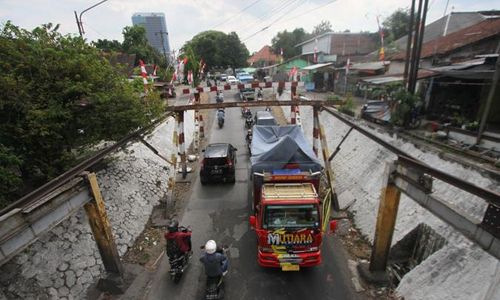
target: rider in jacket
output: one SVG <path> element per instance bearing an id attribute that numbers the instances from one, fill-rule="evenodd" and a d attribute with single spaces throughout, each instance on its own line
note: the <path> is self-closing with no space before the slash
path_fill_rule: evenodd
<path id="1" fill-rule="evenodd" d="M 167 254 L 169 257 L 173 255 L 183 255 L 191 251 L 191 236 L 192 234 L 190 230 L 183 231 L 179 231 L 179 224 L 177 220 L 172 220 L 168 227 L 168 231 L 164 235 L 167 242 Z M 169 247 L 171 249 L 176 249 L 176 251 L 169 251 Z M 178 253 L 171 253 L 176 252 Z"/>
<path id="2" fill-rule="evenodd" d="M 226 256 L 221 251 L 217 251 L 217 246 L 215 241 L 211 240 L 206 242 L 205 248 L 205 254 L 199 260 L 204 264 L 205 268 L 206 275 L 209 277 L 217 277 L 222 276 L 226 274 L 228 269 L 228 260 Z"/>

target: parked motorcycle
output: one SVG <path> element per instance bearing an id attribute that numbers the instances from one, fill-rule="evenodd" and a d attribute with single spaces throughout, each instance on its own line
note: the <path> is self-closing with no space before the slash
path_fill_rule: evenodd
<path id="1" fill-rule="evenodd" d="M 169 272 L 171 280 L 175 283 L 179 282 L 185 270 L 188 266 L 189 260 L 191 256 L 191 253 L 187 252 L 189 253 L 175 255 L 171 255 L 168 257 L 170 266 L 170 270 Z M 190 231 L 190 229 L 182 226 L 179 226 L 179 231 L 186 232 Z"/>

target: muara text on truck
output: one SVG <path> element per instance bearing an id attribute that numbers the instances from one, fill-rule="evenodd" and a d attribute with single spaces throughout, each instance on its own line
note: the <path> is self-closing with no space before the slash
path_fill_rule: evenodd
<path id="1" fill-rule="evenodd" d="M 328 228 L 333 231 L 336 225 L 335 221 L 329 222 L 329 206 L 329 201 L 322 201 L 318 194 L 322 167 L 312 151 L 308 147 L 301 130 L 298 126 L 254 126 L 251 153 L 253 191 L 252 204 L 254 214 L 250 218 L 250 226 L 255 230 L 257 237 L 257 260 L 260 266 L 280 268 L 284 271 L 298 271 L 302 267 L 311 267 L 321 264 L 321 247 L 324 235 Z"/>

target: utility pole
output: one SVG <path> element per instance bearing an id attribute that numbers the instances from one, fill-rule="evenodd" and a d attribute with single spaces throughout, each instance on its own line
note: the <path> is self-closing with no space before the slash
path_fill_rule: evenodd
<path id="1" fill-rule="evenodd" d="M 78 18 L 77 13 L 75 10 L 74 12 L 77 24 L 79 31 L 80 36 L 83 37 L 83 34 L 85 34 L 84 27 L 83 29 L 82 17 L 83 13 L 84 13 L 97 6 L 103 3 L 109 1 L 107 0 L 103 0 L 99 2 L 84 10 L 80 13 L 80 14 Z"/>
<path id="2" fill-rule="evenodd" d="M 476 141 L 476 145 L 478 145 L 480 141 L 489 115 L 492 102 L 498 85 L 500 80 L 500 41 L 497 46 L 496 53 L 498 54 L 496 63 L 495 67 L 495 71 L 494 75 L 492 79 L 491 85 L 488 96 L 482 116 L 480 121 L 480 125 L 478 131 L 478 135 Z"/>
<path id="3" fill-rule="evenodd" d="M 169 60 L 167 56 L 166 50 L 164 42 L 163 34 L 167 35 L 168 38 L 168 32 L 166 32 L 162 30 L 158 31 L 160 32 L 155 32 L 155 35 L 160 35 L 162 47 L 163 49 L 163 53 L 166 60 L 167 65 L 169 61 Z"/>
<path id="4" fill-rule="evenodd" d="M 412 41 L 413 33 L 413 24 L 415 13 L 415 1 L 417 0 L 412 0 L 412 4 L 410 14 L 410 18 L 409 22 L 407 39 L 406 56 L 404 71 L 404 86 L 407 87 L 409 78 L 408 77 L 410 60 L 412 59 L 411 56 Z"/>

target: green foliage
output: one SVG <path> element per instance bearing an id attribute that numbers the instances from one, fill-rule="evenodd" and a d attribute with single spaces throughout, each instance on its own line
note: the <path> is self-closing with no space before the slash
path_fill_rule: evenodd
<path id="1" fill-rule="evenodd" d="M 340 97 L 337 95 L 331 95 L 327 96 L 327 101 L 340 101 Z"/>
<path id="2" fill-rule="evenodd" d="M 119 41 L 115 40 L 109 41 L 111 40 L 103 39 L 105 40 L 98 39 L 97 41 L 92 43 L 95 47 L 105 52 L 121 52 L 122 50 L 122 45 Z"/>
<path id="3" fill-rule="evenodd" d="M 352 94 L 348 93 L 344 104 L 340 106 L 339 111 L 354 117 L 355 115 L 355 111 L 354 113 L 355 105 L 352 96 Z"/>
<path id="4" fill-rule="evenodd" d="M 11 150 L 0 144 L 0 207 L 8 206 L 8 196 L 13 194 L 21 187 L 22 181 L 20 171 L 20 166 L 22 162 Z"/>
<path id="5" fill-rule="evenodd" d="M 393 109 L 391 113 L 391 123 L 395 125 L 402 126 L 408 125 L 409 118 L 409 114 L 412 109 L 417 106 L 420 99 L 418 96 L 410 93 L 400 84 L 394 84 L 388 86 L 388 100 L 392 100 L 394 103 Z"/>
<path id="6" fill-rule="evenodd" d="M 308 39 L 309 35 L 305 31 L 303 28 L 297 28 L 290 32 L 286 30 L 277 33 L 277 35 L 273 37 L 272 42 L 272 48 L 274 49 L 275 53 L 280 54 L 281 48 L 283 49 L 283 55 L 285 59 L 291 58 L 301 54 L 301 47 L 294 47 L 298 44 Z"/>
<path id="7" fill-rule="evenodd" d="M 60 174 L 74 164 L 79 151 L 103 140 L 115 140 L 138 128 L 147 124 L 161 112 L 162 107 L 158 97 L 153 93 L 143 100 L 139 98 L 137 88 L 115 70 L 96 48 L 86 44 L 80 37 L 63 36 L 50 24 L 35 28 L 32 32 L 17 27 L 8 22 L 0 30 L 0 88 L 3 92 L 0 102 L 0 120 L 1 162 L 0 185 L 7 190 L 6 196 L 11 199 L 19 194 L 12 190 L 20 184 L 10 170 L 18 170 L 25 186 L 35 187 Z"/>
<path id="8" fill-rule="evenodd" d="M 192 71 L 193 75 L 193 85 L 196 86 L 198 85 L 200 81 L 199 74 L 200 63 L 199 59 L 190 45 L 185 45 L 183 51 L 184 49 L 184 54 L 188 59 L 187 63 L 184 67 L 184 74 L 187 80 L 188 71 Z"/>
<path id="9" fill-rule="evenodd" d="M 160 54 L 156 49 L 149 45 L 147 41 L 146 32 L 144 27 L 137 25 L 125 27 L 122 32 L 124 39 L 122 46 L 122 51 L 129 54 L 135 54 L 136 58 L 135 65 L 138 65 L 139 60 L 143 60 L 145 63 L 149 63 L 161 65 L 162 67 L 166 67 L 167 63 L 163 54 Z"/>
<path id="10" fill-rule="evenodd" d="M 385 39 L 387 43 L 397 40 L 403 36 L 407 35 L 408 31 L 408 26 L 410 19 L 410 14 L 408 9 L 399 8 L 394 12 L 386 19 L 382 23 L 385 31 L 386 31 Z"/>
<path id="11" fill-rule="evenodd" d="M 311 34 L 313 36 L 317 36 L 327 32 L 331 32 L 332 30 L 332 26 L 330 22 L 331 21 L 323 20 L 319 23 L 319 24 L 315 26 Z"/>
<path id="12" fill-rule="evenodd" d="M 233 68 L 243 67 L 247 65 L 247 60 L 249 56 L 249 52 L 245 45 L 241 42 L 237 34 L 234 31 L 228 34 L 218 31 L 210 30 L 199 33 L 195 36 L 183 46 L 184 54 L 191 50 L 193 53 L 188 55 L 193 55 L 199 60 L 203 59 L 206 65 L 206 70 L 212 69 L 216 66 L 223 67 L 231 66 Z"/>

